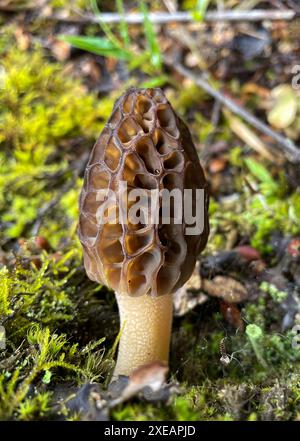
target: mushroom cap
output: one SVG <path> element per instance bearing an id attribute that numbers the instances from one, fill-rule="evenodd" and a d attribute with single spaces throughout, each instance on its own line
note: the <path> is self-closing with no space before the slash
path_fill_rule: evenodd
<path id="1" fill-rule="evenodd" d="M 89 278 L 107 286 L 120 293 L 126 293 L 132 296 L 147 294 L 154 296 L 175 292 L 188 280 L 193 271 L 197 257 L 205 247 L 209 236 L 207 183 L 188 128 L 175 113 L 161 89 L 134 89 L 127 90 L 116 102 L 112 114 L 93 148 L 85 173 L 84 182 L 80 198 L 79 237 L 83 247 L 84 265 Z M 174 222 L 174 206 L 171 210 L 171 224 L 162 223 L 161 196 L 157 201 L 158 223 L 148 222 L 150 218 L 142 215 L 149 214 L 149 205 L 140 204 L 138 224 L 131 222 L 129 217 L 127 222 L 123 222 L 124 214 L 119 203 L 133 189 L 143 189 L 148 196 L 154 190 L 192 189 L 194 207 L 196 189 L 204 189 L 203 223 L 204 227 L 200 234 L 193 235 L 187 234 L 187 226 L 183 221 L 179 224 Z M 120 196 L 120 181 L 127 182 L 127 191 Z M 133 207 L 133 202 L 128 201 L 127 212 Z"/>

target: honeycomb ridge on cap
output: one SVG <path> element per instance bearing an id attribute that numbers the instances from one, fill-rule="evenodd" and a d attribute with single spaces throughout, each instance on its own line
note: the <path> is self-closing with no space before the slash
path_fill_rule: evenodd
<path id="1" fill-rule="evenodd" d="M 189 278 L 194 268 L 197 256 L 205 247 L 209 232 L 207 183 L 188 129 L 181 119 L 176 115 L 161 89 L 130 89 L 117 100 L 110 117 L 92 150 L 85 174 L 83 188 L 80 197 L 79 237 L 83 247 L 84 263 L 89 278 L 107 286 L 118 292 L 136 296 L 147 294 L 154 296 L 173 292 L 180 288 Z M 199 236 L 185 235 L 185 224 L 155 225 L 143 224 L 141 211 L 141 222 L 136 225 L 119 223 L 120 213 L 112 198 L 107 194 L 109 189 L 118 192 L 120 180 L 127 181 L 128 191 L 135 188 L 143 189 L 148 193 L 154 189 L 194 189 L 199 188 L 205 190 L 204 230 Z M 102 215 L 113 214 L 115 209 L 116 218 L 104 223 L 99 222 Z"/>

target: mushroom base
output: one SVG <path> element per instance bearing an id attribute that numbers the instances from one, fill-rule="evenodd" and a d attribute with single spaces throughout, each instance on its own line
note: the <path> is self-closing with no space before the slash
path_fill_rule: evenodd
<path id="1" fill-rule="evenodd" d="M 116 293 L 120 317 L 120 328 L 122 331 L 119 346 L 117 362 L 113 376 L 115 378 L 119 375 L 130 375 L 132 371 L 142 365 L 155 361 L 164 361 L 168 363 L 170 339 L 172 323 L 173 309 L 172 294 L 167 294 L 157 297 L 151 297 L 147 295 L 136 297 L 132 297 L 128 295 Z"/>

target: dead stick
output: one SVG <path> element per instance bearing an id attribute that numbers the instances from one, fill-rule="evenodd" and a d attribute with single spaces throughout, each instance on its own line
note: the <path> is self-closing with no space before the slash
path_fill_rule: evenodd
<path id="1" fill-rule="evenodd" d="M 208 11 L 204 18 L 204 22 L 212 22 L 229 21 L 233 22 L 248 21 L 254 22 L 266 20 L 291 20 L 296 17 L 296 12 L 290 9 L 282 10 L 270 10 L 258 9 L 256 10 L 248 10 Z M 49 16 L 40 16 L 39 18 L 66 22 L 86 24 L 91 23 L 96 23 L 100 21 L 107 24 L 117 24 L 122 21 L 122 17 L 117 13 L 110 13 L 106 12 L 99 15 L 86 14 L 82 14 L 78 17 L 67 17 L 57 14 Z M 165 24 L 175 22 L 195 22 L 193 14 L 189 12 L 180 11 L 175 13 L 155 12 L 149 13 L 149 17 L 152 23 L 157 24 Z M 131 12 L 124 14 L 124 19 L 127 24 L 142 24 L 144 20 L 143 14 Z"/>
<path id="2" fill-rule="evenodd" d="M 166 64 L 185 77 L 190 79 L 196 84 L 217 100 L 235 114 L 237 115 L 259 131 L 275 140 L 278 145 L 274 147 L 280 147 L 289 161 L 293 163 L 300 163 L 300 149 L 289 139 L 277 133 L 269 126 L 262 122 L 248 111 L 229 98 L 225 96 L 219 91 L 213 88 L 204 77 L 204 75 L 202 74 L 197 75 L 192 72 L 180 64 L 175 62 L 165 57 L 164 60 Z"/>

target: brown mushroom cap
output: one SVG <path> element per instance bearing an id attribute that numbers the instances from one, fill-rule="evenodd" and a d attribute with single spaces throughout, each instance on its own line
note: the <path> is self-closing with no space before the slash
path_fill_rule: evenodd
<path id="1" fill-rule="evenodd" d="M 135 296 L 146 294 L 153 296 L 171 293 L 180 288 L 188 279 L 193 271 L 197 256 L 204 248 L 207 242 L 209 232 L 207 183 L 188 129 L 176 114 L 161 89 L 130 89 L 116 101 L 112 114 L 94 146 L 86 169 L 83 187 L 80 198 L 79 236 L 84 252 L 84 262 L 87 273 L 90 278 L 111 288 L 117 292 Z M 128 191 L 134 188 L 143 189 L 149 192 L 154 189 L 205 189 L 204 228 L 200 235 L 187 235 L 185 224 L 143 224 L 120 223 L 119 201 L 109 197 L 107 190 L 113 190 L 117 195 L 120 181 L 127 181 Z M 99 216 L 114 213 L 114 209 L 117 217 L 106 223 L 99 222 Z M 107 194 L 107 199 L 103 201 L 102 194 Z"/>

